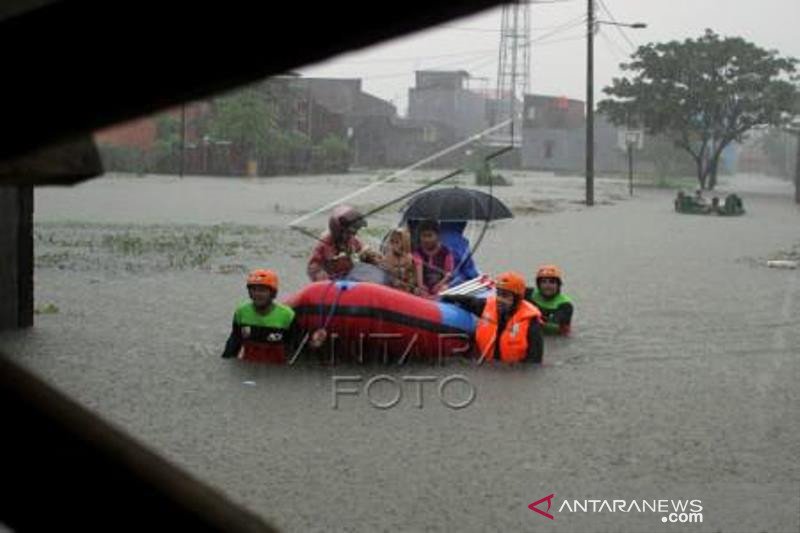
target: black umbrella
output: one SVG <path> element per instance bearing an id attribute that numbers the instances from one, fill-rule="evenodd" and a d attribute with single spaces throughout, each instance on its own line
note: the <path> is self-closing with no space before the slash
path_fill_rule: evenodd
<path id="1" fill-rule="evenodd" d="M 508 207 L 496 198 L 482 191 L 457 187 L 436 189 L 420 193 L 411 198 L 404 209 L 403 222 L 428 219 L 440 221 L 499 220 L 497 219 L 514 218 Z"/>

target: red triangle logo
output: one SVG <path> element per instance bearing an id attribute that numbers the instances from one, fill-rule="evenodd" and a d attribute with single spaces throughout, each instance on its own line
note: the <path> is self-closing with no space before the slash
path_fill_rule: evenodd
<path id="1" fill-rule="evenodd" d="M 547 511 L 549 511 L 552 504 L 551 500 L 555 495 L 554 493 L 532 503 L 528 507 L 529 509 L 549 519 L 554 520 L 554 516 L 545 511 L 540 510 L 536 506 L 543 503 L 543 502 L 547 501 Z"/>

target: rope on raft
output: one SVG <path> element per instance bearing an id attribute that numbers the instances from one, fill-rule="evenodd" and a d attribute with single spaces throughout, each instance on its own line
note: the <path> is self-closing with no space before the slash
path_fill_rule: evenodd
<path id="1" fill-rule="evenodd" d="M 484 274 L 471 280 L 466 281 L 458 285 L 449 288 L 439 293 L 439 296 L 450 295 L 470 295 L 475 294 L 493 286 L 493 283 L 489 275 Z"/>
<path id="2" fill-rule="evenodd" d="M 330 284 L 326 287 L 325 292 L 319 303 L 319 315 L 321 318 L 322 323 L 319 329 L 327 329 L 328 326 L 337 308 L 340 296 L 343 291 L 346 290 L 346 285 L 338 283 L 336 280 L 331 280 Z M 336 293 L 332 304 L 327 314 L 324 319 L 322 317 L 325 315 L 324 310 L 324 306 L 330 288 L 336 286 Z"/>

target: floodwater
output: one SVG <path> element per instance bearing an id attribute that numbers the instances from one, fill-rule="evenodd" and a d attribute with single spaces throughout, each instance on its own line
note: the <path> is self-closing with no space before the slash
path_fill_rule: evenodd
<path id="1" fill-rule="evenodd" d="M 371 182 L 368 175 L 267 179 L 228 179 L 107 176 L 72 188 L 38 189 L 36 195 L 36 326 L 29 331 L 4 333 L 0 345 L 10 356 L 170 459 L 285 531 L 654 531 L 795 532 L 800 530 L 800 270 L 766 269 L 766 259 L 796 256 L 800 250 L 800 213 L 787 183 L 756 177 L 725 178 L 720 189 L 741 192 L 748 213 L 737 218 L 678 215 L 672 211 L 673 191 L 646 189 L 629 199 L 624 181 L 597 180 L 597 207 L 581 207 L 582 181 L 577 178 L 515 173 L 513 186 L 493 190 L 518 216 L 492 225 L 477 252 L 477 262 L 484 271 L 518 270 L 532 276 L 538 263 L 557 262 L 566 271 L 566 289 L 578 302 L 572 339 L 547 338 L 543 368 L 476 368 L 463 361 L 436 367 L 263 367 L 219 359 L 235 304 L 244 297 L 243 272 L 260 265 L 277 269 L 284 294 L 301 287 L 311 238 L 285 228 L 294 219 Z M 423 408 L 416 407 L 416 390 L 406 383 L 402 400 L 394 409 L 375 409 L 364 394 L 338 396 L 338 409 L 332 409 L 332 375 L 360 375 L 366 380 L 379 374 L 468 378 L 477 396 L 470 406 L 456 411 L 440 402 L 435 383 L 425 385 Z M 701 500 L 703 524 L 663 524 L 666 514 L 646 512 L 569 513 L 562 501 L 602 500 Z M 355 205 L 373 207 L 424 183 L 425 172 L 415 178 L 378 187 L 353 200 Z M 398 217 L 393 207 L 369 222 L 373 240 Z M 552 521 L 528 509 L 528 504 L 554 493 Z M 382 401 L 394 391 L 386 381 L 372 389 L 373 398 Z M 454 403 L 466 393 L 454 384 L 444 394 Z M 323 213 L 306 222 L 314 231 L 324 227 Z"/>

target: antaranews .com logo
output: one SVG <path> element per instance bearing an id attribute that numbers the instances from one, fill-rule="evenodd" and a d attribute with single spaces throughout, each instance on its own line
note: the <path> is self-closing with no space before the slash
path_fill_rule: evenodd
<path id="1" fill-rule="evenodd" d="M 560 514 L 573 513 L 646 513 L 661 514 L 661 523 L 703 523 L 703 510 L 702 501 L 698 499 L 686 500 L 682 499 L 674 500 L 660 499 L 656 500 L 594 499 L 574 500 L 564 499 L 559 505 L 555 500 L 555 494 L 553 493 L 528 505 L 530 510 L 550 520 L 554 520 L 555 516 L 551 512 L 551 508 L 557 508 L 552 511 Z"/>

